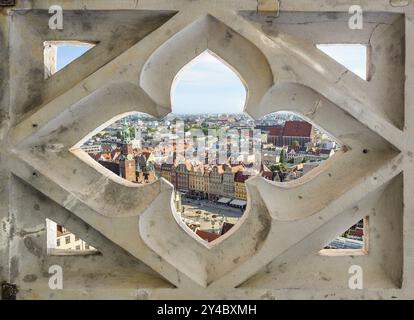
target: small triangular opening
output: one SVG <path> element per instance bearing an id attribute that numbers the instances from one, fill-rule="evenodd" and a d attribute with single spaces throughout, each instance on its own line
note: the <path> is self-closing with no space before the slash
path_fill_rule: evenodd
<path id="1" fill-rule="evenodd" d="M 368 242 L 367 238 L 368 224 L 368 218 L 366 218 L 361 220 L 343 233 L 339 235 L 334 239 L 320 251 L 320 255 L 362 255 L 368 253 Z"/>
<path id="2" fill-rule="evenodd" d="M 367 47 L 362 44 L 318 44 L 317 48 L 339 63 L 362 79 L 367 81 Z"/>
<path id="3" fill-rule="evenodd" d="M 72 63 L 79 58 L 96 46 L 96 44 L 87 42 L 71 41 L 45 41 L 44 44 L 44 55 L 45 75 L 45 79 L 49 78 Z"/>
<path id="4" fill-rule="evenodd" d="M 47 233 L 47 251 L 49 255 L 75 255 L 96 254 L 98 253 L 97 249 L 93 247 L 71 231 L 49 219 L 46 219 Z"/>

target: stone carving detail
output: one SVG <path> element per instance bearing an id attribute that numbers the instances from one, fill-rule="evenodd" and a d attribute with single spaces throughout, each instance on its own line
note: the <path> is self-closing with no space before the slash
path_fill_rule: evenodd
<path id="1" fill-rule="evenodd" d="M 359 293 L 348 291 L 348 267 L 354 264 L 361 265 L 366 272 L 364 287 L 383 297 L 412 295 L 412 275 L 405 272 L 413 259 L 403 251 L 404 238 L 411 229 L 404 225 L 407 207 L 413 209 L 412 201 L 404 198 L 412 187 L 414 145 L 408 137 L 412 129 L 412 96 L 405 96 L 404 87 L 394 85 L 413 72 L 412 58 L 401 50 L 401 41 L 407 41 L 406 48 L 412 52 L 414 45 L 405 30 L 413 29 L 413 20 L 396 13 L 371 14 L 365 30 L 357 36 L 346 30 L 349 42 L 365 43 L 371 47 L 371 81 L 364 81 L 319 51 L 314 44 L 335 41 L 334 31 L 346 26 L 346 7 L 343 14 L 321 13 L 334 21 L 330 29 L 317 36 L 313 30 L 324 30 L 329 23 L 309 13 L 306 17 L 288 10 L 282 3 L 280 15 L 270 26 L 256 10 L 255 1 L 243 0 L 237 6 L 198 1 L 179 8 L 180 1 L 165 1 L 166 8 L 154 7 L 152 14 L 128 13 L 124 21 L 132 27 L 147 25 L 148 30 L 135 39 L 126 29 L 119 35 L 128 45 L 115 56 L 91 66 L 89 72 L 77 75 L 76 71 L 88 60 L 79 61 L 60 73 L 55 82 L 41 83 L 36 94 L 36 72 L 44 68 L 30 66 L 43 61 L 38 50 L 33 54 L 36 58 L 22 64 L 19 70 L 27 70 L 22 90 L 28 101 L 17 95 L 19 74 L 9 76 L 9 88 L 0 90 L 8 93 L 11 113 L 3 116 L 5 108 L 0 109 L 1 158 L 0 175 L 9 177 L 0 186 L 1 199 L 11 198 L 11 212 L 4 214 L 0 205 L 1 227 L 9 236 L 6 242 L 0 235 L 0 257 L 4 255 L 10 263 L 12 279 L 4 279 L 20 285 L 18 298 L 50 297 L 49 289 L 43 285 L 45 269 L 54 259 L 45 255 L 45 233 L 40 222 L 49 217 L 60 223 L 72 224 L 76 232 L 100 251 L 104 257 L 90 257 L 90 263 L 98 259 L 134 281 L 116 282 L 126 298 L 140 279 L 138 298 L 187 297 L 301 298 L 325 296 L 327 291 L 338 290 L 337 297 L 357 297 Z M 294 111 L 322 127 L 342 142 L 346 147 L 304 179 L 282 185 L 257 177 L 247 182 L 249 205 L 241 222 L 213 245 L 203 244 L 183 228 L 171 209 L 172 186 L 162 179 L 147 185 L 136 185 L 109 175 L 78 149 L 81 144 L 115 119 L 135 111 L 161 117 L 171 112 L 171 85 L 177 72 L 186 64 L 205 50 L 213 51 L 233 67 L 244 81 L 249 93 L 245 111 L 255 118 L 277 111 Z M 369 255 L 355 257 L 329 257 L 316 254 L 335 236 L 368 215 L 370 220 Z M 10 25 L 16 24 L 11 36 L 18 47 L 27 50 L 31 44 L 24 43 L 24 24 L 40 25 L 46 9 L 42 10 L 18 16 Z M 111 40 L 98 39 L 104 35 L 93 27 L 87 28 L 86 17 L 81 18 L 89 41 L 103 40 L 94 49 L 109 55 Z M 104 297 L 115 285 L 109 282 L 87 293 L 84 298 Z M 389 67 L 384 45 L 395 50 L 394 71 L 384 76 Z M 26 52 L 12 55 L 14 48 L 8 48 L 12 51 L 5 68 L 16 68 Z M 401 12 L 394 8 L 377 6 L 375 1 L 368 1 L 373 11 L 380 9 Z M 63 257 L 74 273 L 80 262 Z M 76 26 L 67 21 L 68 32 L 82 36 Z M 88 19 L 96 19 L 109 14 L 92 10 Z M 36 275 L 27 275 L 28 264 L 34 262 Z M 23 212 L 24 206 L 33 204 L 32 216 Z M 69 292 L 54 293 L 54 298 L 71 297 Z M 5 34 L 6 22 L 0 19 L 0 35 Z M 291 18 L 292 23 L 283 22 L 284 9 Z M 387 98 L 378 99 L 378 90 L 388 92 Z M 108 258 L 115 251 L 121 265 Z M 309 27 L 298 23 L 305 18 L 309 20 Z M 387 99 L 390 95 L 394 97 L 392 109 Z M 49 37 L 49 32 L 44 29 L 40 36 Z M 29 252 L 30 259 L 23 259 L 23 252 Z M 106 29 L 115 28 L 110 19 Z M 92 279 L 85 277 L 81 281 L 87 284 Z M 405 86 L 414 86 L 409 78 Z M 302 29 L 303 36 L 292 25 Z M 313 11 L 304 5 L 303 11 Z M 63 84 L 66 77 L 71 85 Z M 19 201 L 27 196 L 26 204 Z M 7 188 L 8 196 L 1 194 Z"/>

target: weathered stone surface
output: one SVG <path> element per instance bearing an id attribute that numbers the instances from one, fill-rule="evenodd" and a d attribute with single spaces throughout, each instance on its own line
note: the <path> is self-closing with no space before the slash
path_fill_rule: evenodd
<path id="1" fill-rule="evenodd" d="M 65 2 L 64 30 L 57 32 L 48 29 L 48 0 L 17 1 L 16 7 L 0 10 L 0 280 L 18 284 L 18 299 L 114 298 L 139 299 L 175 298 L 180 299 L 369 299 L 414 298 L 414 139 L 414 9 L 412 1 L 363 0 L 365 22 L 363 30 L 349 30 L 348 1 L 287 0 L 281 1 L 279 18 L 258 14 L 258 0 L 200 1 L 181 0 L 137 1 L 84 0 L 84 8 L 77 1 Z M 303 180 L 282 185 L 255 178 L 248 181 L 249 205 L 242 223 L 216 242 L 206 245 L 181 227 L 170 202 L 171 186 L 164 179 L 146 186 L 136 186 L 108 173 L 76 150 L 80 143 L 113 120 L 133 111 L 141 111 L 160 118 L 171 111 L 170 87 L 175 75 L 183 66 L 205 50 L 212 51 L 230 65 L 242 78 L 249 92 L 245 111 L 256 118 L 274 111 L 287 110 L 298 112 L 322 127 L 345 144 L 347 148 Z M 97 43 L 96 47 L 69 66 L 45 81 L 44 72 L 43 41 L 77 40 Z M 46 217 L 65 226 L 98 249 L 101 254 L 84 256 L 49 256 L 46 247 Z M 365 82 L 315 48 L 317 43 L 362 43 L 369 47 L 369 80 Z M 367 215 L 369 219 L 369 254 L 354 256 L 325 256 L 317 253 L 333 238 Z M 356 264 L 362 266 L 366 274 L 363 291 L 348 289 L 349 267 Z M 58 264 L 64 269 L 64 290 L 54 291 L 48 287 L 49 267 Z"/>

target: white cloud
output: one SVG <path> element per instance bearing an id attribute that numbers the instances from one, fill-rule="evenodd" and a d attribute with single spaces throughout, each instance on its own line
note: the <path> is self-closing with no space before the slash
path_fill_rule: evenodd
<path id="1" fill-rule="evenodd" d="M 212 83 L 219 84 L 223 86 L 233 86 L 238 82 L 242 83 L 238 76 L 231 68 L 214 56 L 207 52 L 204 52 L 182 69 L 176 79 L 176 86 L 178 86 L 182 83 L 204 86 L 214 84 Z"/>
<path id="2" fill-rule="evenodd" d="M 174 81 L 172 92 L 173 112 L 178 113 L 202 113 L 237 112 L 241 112 L 245 103 L 246 97 L 246 90 L 241 80 L 233 70 L 221 61 L 207 52 L 205 52 L 198 57 L 185 67 L 181 71 Z"/>

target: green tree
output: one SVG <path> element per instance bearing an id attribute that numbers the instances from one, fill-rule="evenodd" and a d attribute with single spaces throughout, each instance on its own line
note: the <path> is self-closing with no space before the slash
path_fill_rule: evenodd
<path id="1" fill-rule="evenodd" d="M 286 157 L 287 159 L 286 154 L 285 148 L 284 150 L 283 148 L 280 155 L 280 159 L 279 162 L 282 163 L 286 163 Z"/>
<path id="2" fill-rule="evenodd" d="M 129 127 L 129 136 L 132 138 L 130 139 L 135 138 L 135 128 L 133 127 Z"/>
<path id="3" fill-rule="evenodd" d="M 270 170 L 273 172 L 279 171 L 280 169 L 280 165 L 278 164 L 274 164 L 270 166 Z"/>
<path id="4" fill-rule="evenodd" d="M 295 148 L 295 149 L 300 147 L 300 144 L 298 140 L 294 140 L 292 143 L 293 148 Z"/>
<path id="5" fill-rule="evenodd" d="M 270 168 L 271 171 L 274 172 L 281 171 L 285 171 L 287 168 L 286 164 L 280 163 L 276 164 L 273 164 Z"/>

